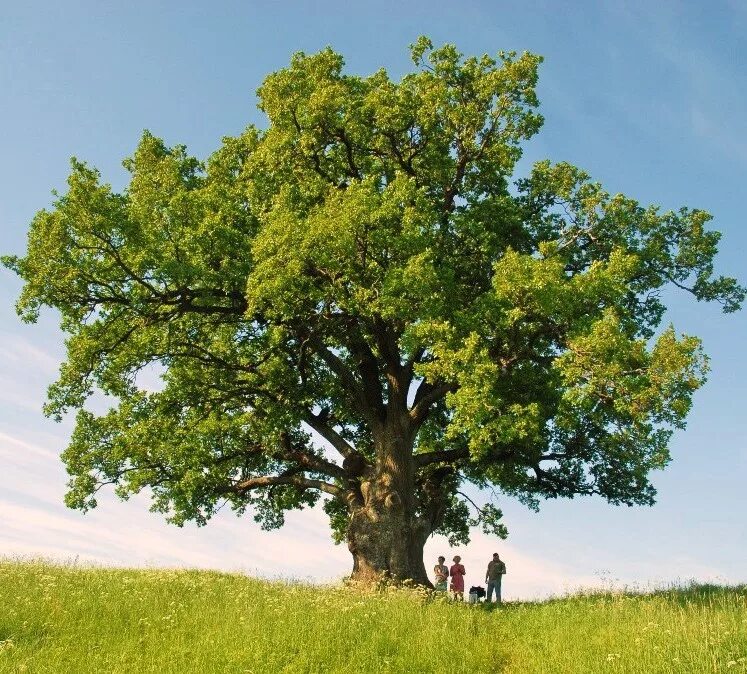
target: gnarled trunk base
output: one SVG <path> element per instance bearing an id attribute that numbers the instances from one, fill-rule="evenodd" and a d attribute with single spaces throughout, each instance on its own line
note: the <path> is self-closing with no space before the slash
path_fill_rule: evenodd
<path id="1" fill-rule="evenodd" d="M 368 584 L 374 583 L 385 577 L 398 581 L 411 580 L 417 584 L 432 587 L 427 575 L 423 560 L 423 552 L 425 537 L 415 522 L 408 522 L 401 513 L 390 512 L 377 515 L 363 508 L 352 516 L 348 531 L 348 546 L 353 558 L 352 580 L 358 581 Z"/>

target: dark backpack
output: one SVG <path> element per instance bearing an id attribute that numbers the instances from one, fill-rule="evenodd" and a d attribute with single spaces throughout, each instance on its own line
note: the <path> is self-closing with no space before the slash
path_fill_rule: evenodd
<path id="1" fill-rule="evenodd" d="M 486 596 L 486 592 L 484 588 L 481 586 L 472 586 L 470 589 L 469 594 L 473 594 L 477 595 L 478 598 L 483 598 Z"/>

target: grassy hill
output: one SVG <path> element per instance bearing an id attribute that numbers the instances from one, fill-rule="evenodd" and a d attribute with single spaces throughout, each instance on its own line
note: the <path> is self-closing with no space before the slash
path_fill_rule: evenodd
<path id="1" fill-rule="evenodd" d="M 79 672 L 112 673 L 253 673 L 388 672 L 427 673 L 620 673 L 747 672 L 747 587 L 697 586 L 645 595 L 623 594 L 578 595 L 539 603 L 512 603 L 495 610 L 428 599 L 423 593 L 390 589 L 379 592 L 264 582 L 238 575 L 198 571 L 118 570 L 0 561 L 0 672 L 55 673 Z"/>

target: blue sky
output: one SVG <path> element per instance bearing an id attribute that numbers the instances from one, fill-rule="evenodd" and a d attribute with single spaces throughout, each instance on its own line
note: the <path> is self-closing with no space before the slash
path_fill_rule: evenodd
<path id="1" fill-rule="evenodd" d="M 116 188 L 123 187 L 121 160 L 132 152 L 144 127 L 202 158 L 249 123 L 264 124 L 253 94 L 265 75 L 287 64 L 293 51 L 315 51 L 329 44 L 345 55 L 348 71 L 365 75 L 382 66 L 398 77 L 411 67 L 406 46 L 424 33 L 436 43 L 453 42 L 466 54 L 526 49 L 545 55 L 538 88 L 545 127 L 526 147 L 519 174 L 537 159 L 566 160 L 585 168 L 609 190 L 672 209 L 684 205 L 709 210 L 723 235 L 719 271 L 746 280 L 747 231 L 743 224 L 744 177 L 747 166 L 747 6 L 739 2 L 418 2 L 183 2 L 47 2 L 3 3 L 0 18 L 0 253 L 23 253 L 27 225 L 37 210 L 50 204 L 52 188 L 64 189 L 70 155 L 93 163 Z M 673 465 L 653 478 L 660 495 L 654 508 L 617 508 L 589 499 L 546 503 L 537 515 L 510 501 L 502 503 L 511 536 L 500 544 L 477 534 L 471 547 L 459 550 L 468 569 L 467 582 L 478 582 L 491 551 L 499 549 L 510 567 L 505 589 L 508 597 L 527 597 L 610 580 L 641 585 L 691 578 L 747 582 L 744 477 L 747 472 L 747 369 L 742 348 L 747 339 L 746 314 L 723 316 L 718 309 L 672 293 L 669 319 L 679 331 L 699 334 L 712 360 L 709 383 L 697 394 L 688 429 L 673 437 Z M 44 419 L 39 408 L 65 351 L 51 311 L 35 327 L 19 324 L 12 307 L 21 284 L 6 270 L 0 271 L 0 551 L 6 554 L 37 555 L 131 565 L 190 565 L 323 580 L 338 577 L 350 570 L 348 551 L 332 545 L 320 512 L 299 513 L 283 531 L 264 534 L 249 520 L 222 514 L 204 529 L 168 527 L 148 511 L 145 497 L 123 504 L 107 493 L 96 511 L 84 516 L 61 505 L 66 476 L 57 456 L 64 447 L 72 426 Z M 443 540 L 431 539 L 426 555 L 453 554 Z"/>

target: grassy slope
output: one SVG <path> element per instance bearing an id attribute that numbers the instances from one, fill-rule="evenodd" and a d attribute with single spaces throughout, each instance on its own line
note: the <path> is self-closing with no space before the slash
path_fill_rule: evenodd
<path id="1" fill-rule="evenodd" d="M 142 571 L 75 568 L 33 563 L 0 562 L 0 672 L 120 672 L 124 673 L 249 672 L 401 672 L 478 673 L 657 672 L 747 672 L 747 588 L 698 587 L 643 596 L 616 594 L 568 597 L 543 603 L 510 604 L 496 610 L 428 601 L 414 592 L 363 593 L 345 588 L 329 589 L 256 581 L 244 576 L 192 571 Z"/>

